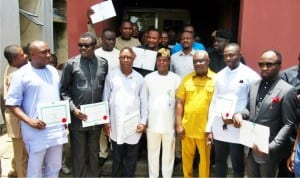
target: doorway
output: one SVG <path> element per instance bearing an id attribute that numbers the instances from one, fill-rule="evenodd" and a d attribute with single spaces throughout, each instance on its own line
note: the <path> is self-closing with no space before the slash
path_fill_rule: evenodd
<path id="1" fill-rule="evenodd" d="M 172 19 L 161 22 L 165 24 L 173 25 L 172 28 L 177 32 L 181 31 L 182 27 L 187 23 L 192 24 L 195 28 L 196 32 L 200 35 L 205 45 L 209 45 L 206 43 L 209 41 L 211 33 L 215 30 L 221 28 L 225 28 L 231 30 L 233 35 L 232 41 L 237 42 L 238 27 L 240 8 L 240 0 L 204 0 L 202 1 L 186 0 L 134 0 L 113 0 L 114 5 L 116 9 L 118 19 L 115 22 L 119 24 L 123 17 L 125 18 L 124 14 L 128 14 L 128 11 L 139 10 L 143 9 L 144 12 L 153 12 L 153 9 L 162 9 L 166 12 L 169 12 L 175 16 L 181 13 L 186 12 L 189 14 L 185 20 L 180 20 Z M 174 10 L 182 10 L 178 13 L 174 12 Z M 202 5 L 196 5 L 200 3 Z"/>

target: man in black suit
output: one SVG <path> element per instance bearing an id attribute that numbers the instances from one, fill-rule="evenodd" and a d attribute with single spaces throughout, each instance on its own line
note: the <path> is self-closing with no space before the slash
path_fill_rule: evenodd
<path id="1" fill-rule="evenodd" d="M 299 52 L 297 61 L 299 63 L 286 69 L 282 71 L 280 75 L 283 80 L 292 85 L 296 88 L 297 92 L 297 97 L 299 102 L 300 96 L 300 54 Z M 291 154 L 295 139 L 296 139 L 297 131 L 297 126 L 293 129 L 292 133 L 289 138 L 289 146 L 287 146 L 283 153 L 284 154 L 284 158 L 280 161 L 279 166 L 279 170 L 277 176 L 278 177 L 295 177 L 294 173 L 289 171 L 287 167 L 287 161 Z M 296 115 L 298 119 L 300 118 L 300 101 L 297 106 L 297 110 Z M 299 120 L 297 121 L 299 124 Z"/>
<path id="2" fill-rule="evenodd" d="M 240 127 L 242 123 L 242 119 L 245 119 L 255 123 L 267 126 L 270 128 L 269 146 L 269 153 L 267 154 L 263 153 L 258 146 L 254 144 L 252 148 L 248 148 L 246 156 L 246 168 L 248 177 L 275 177 L 277 172 L 278 164 L 282 156 L 281 153 L 288 141 L 288 138 L 294 126 L 296 119 L 296 109 L 297 105 L 296 90 L 293 86 L 280 79 L 279 73 L 281 66 L 281 53 L 275 50 L 267 50 L 262 55 L 258 63 L 261 71 L 262 80 L 255 83 L 251 86 L 248 107 L 242 112 L 234 115 L 233 120 L 235 126 Z"/>

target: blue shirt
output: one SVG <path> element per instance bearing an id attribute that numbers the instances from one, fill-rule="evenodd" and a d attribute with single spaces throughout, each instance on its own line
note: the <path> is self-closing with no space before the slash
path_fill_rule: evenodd
<path id="1" fill-rule="evenodd" d="M 35 68 L 29 63 L 24 66 L 17 71 L 13 75 L 12 80 L 7 96 L 6 101 L 6 105 L 13 106 L 19 106 L 25 112 L 27 116 L 34 119 L 38 117 L 38 113 L 37 104 L 45 104 L 61 100 L 60 99 L 59 94 L 59 76 L 57 70 L 53 67 L 49 65 L 42 69 Z M 27 150 L 34 153 L 48 148 L 54 146 L 66 143 L 67 141 L 67 137 L 65 129 L 63 125 L 47 127 L 41 130 L 33 128 L 26 123 L 22 121 L 21 124 L 22 134 L 25 145 L 26 143 Z"/>
<path id="2" fill-rule="evenodd" d="M 195 42 L 192 44 L 192 48 L 195 50 L 206 50 L 203 44 L 201 43 Z M 182 50 L 182 45 L 179 43 L 177 43 L 171 50 L 171 55 L 177 52 Z"/>

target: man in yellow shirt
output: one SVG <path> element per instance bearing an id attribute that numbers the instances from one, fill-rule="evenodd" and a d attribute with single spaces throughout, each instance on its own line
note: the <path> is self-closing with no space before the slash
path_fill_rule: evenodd
<path id="1" fill-rule="evenodd" d="M 206 51 L 202 50 L 196 52 L 193 56 L 193 60 L 194 70 L 193 72 L 185 76 L 178 89 L 176 95 L 177 98 L 176 103 L 176 128 L 177 136 L 181 139 L 182 147 L 182 151 L 183 171 L 184 177 L 193 177 L 193 161 L 195 154 L 196 147 L 200 155 L 199 172 L 199 177 L 209 177 L 210 169 L 210 152 L 211 148 L 209 143 L 208 145 L 206 141 L 205 129 L 208 118 L 209 107 L 212 97 L 214 89 L 214 83 L 215 73 L 211 71 L 208 67 L 210 60 L 208 55 Z"/>

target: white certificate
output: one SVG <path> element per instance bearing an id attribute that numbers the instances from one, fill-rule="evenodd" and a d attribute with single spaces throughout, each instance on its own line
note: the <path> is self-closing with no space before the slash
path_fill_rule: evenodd
<path id="1" fill-rule="evenodd" d="M 136 57 L 133 64 L 133 67 L 149 70 L 154 71 L 155 67 L 157 52 L 155 51 L 145 49 L 141 48 L 133 47 L 133 51 L 136 53 Z"/>
<path id="2" fill-rule="evenodd" d="M 51 126 L 69 124 L 71 121 L 70 116 L 70 112 L 69 101 L 67 100 L 62 100 L 64 101 L 59 101 L 47 104 L 38 104 L 37 107 L 38 111 L 38 115 L 39 119 L 46 123 L 46 127 L 50 127 Z"/>
<path id="3" fill-rule="evenodd" d="M 218 96 L 216 100 L 215 105 L 216 110 L 215 111 L 217 116 L 221 116 L 221 114 L 227 114 L 228 112 L 228 118 L 232 118 L 233 113 L 234 114 L 236 106 L 237 100 L 237 96 L 233 95 L 227 95 L 225 96 Z"/>
<path id="4" fill-rule="evenodd" d="M 216 116 L 213 122 L 212 129 L 214 139 L 225 142 L 234 143 L 239 143 L 240 130 L 239 128 L 235 128 L 232 124 L 227 125 L 227 129 L 224 129 L 223 127 L 224 123 L 221 117 L 222 116 Z"/>
<path id="5" fill-rule="evenodd" d="M 269 139 L 270 131 L 269 127 L 259 124 L 254 123 L 249 121 L 243 120 L 241 124 L 240 131 L 240 143 L 248 147 L 252 148 L 254 143 L 255 144 L 256 144 L 261 151 L 267 154 L 268 154 L 269 150 Z"/>
<path id="6" fill-rule="evenodd" d="M 90 17 L 93 24 L 103 21 L 109 18 L 117 16 L 116 15 L 116 14 L 113 4 L 111 0 L 106 0 L 108 1 L 104 1 L 95 5 L 91 6 L 91 10 L 92 8 L 94 12 Z"/>
<path id="7" fill-rule="evenodd" d="M 82 121 L 82 125 L 83 127 L 87 127 L 97 125 L 108 123 L 110 121 L 108 113 L 109 113 L 108 104 L 106 101 L 104 102 L 100 102 L 91 104 L 81 105 L 80 108 L 83 113 L 87 115 L 87 119 L 86 121 Z"/>
<path id="8" fill-rule="evenodd" d="M 123 135 L 124 137 L 122 138 L 126 138 L 136 133 L 137 127 L 139 123 L 139 119 L 140 115 L 138 111 L 136 112 L 135 112 L 126 116 L 125 117 L 123 121 Z"/>

